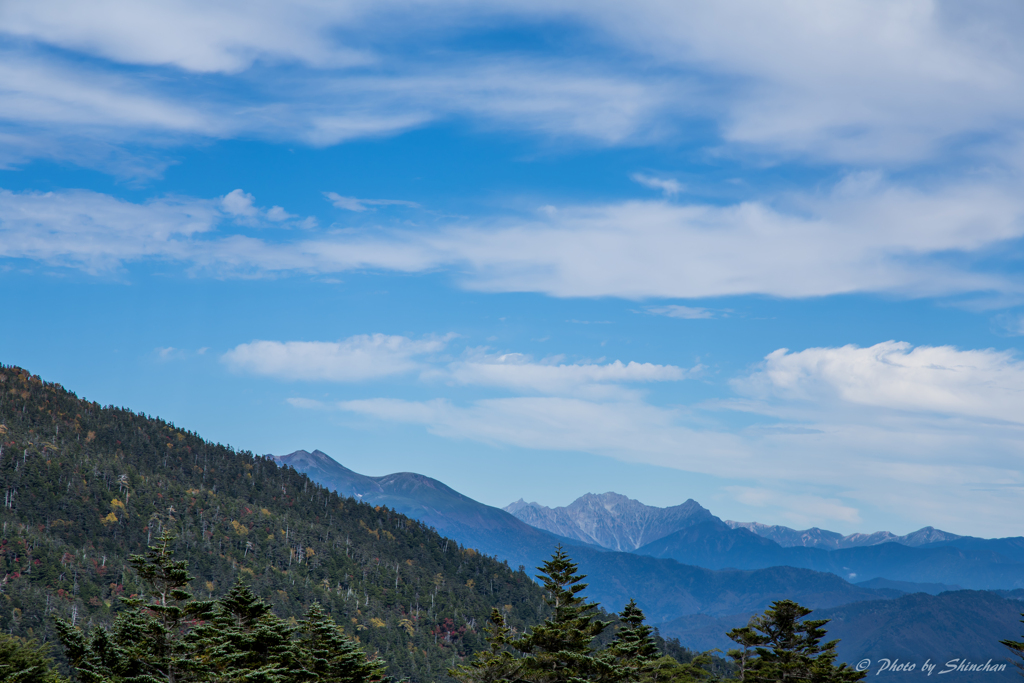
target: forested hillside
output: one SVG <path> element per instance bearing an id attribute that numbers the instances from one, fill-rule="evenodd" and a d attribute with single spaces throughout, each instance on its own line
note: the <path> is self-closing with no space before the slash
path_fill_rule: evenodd
<path id="1" fill-rule="evenodd" d="M 0 630 L 52 641 L 54 614 L 83 626 L 109 623 L 120 604 L 116 597 L 142 591 L 125 559 L 141 551 L 166 528 L 177 534 L 175 557 L 188 560 L 198 597 L 220 596 L 240 575 L 284 617 L 298 617 L 315 599 L 369 649 L 387 660 L 390 673 L 418 680 L 446 679 L 445 671 L 459 658 L 483 647 L 482 627 L 495 606 L 517 630 L 541 620 L 548 611 L 541 590 L 527 574 L 443 538 L 420 523 L 388 510 L 337 496 L 292 469 L 279 467 L 273 461 L 204 441 L 198 435 L 126 409 L 99 406 L 15 367 L 0 366 L 0 528 Z"/>

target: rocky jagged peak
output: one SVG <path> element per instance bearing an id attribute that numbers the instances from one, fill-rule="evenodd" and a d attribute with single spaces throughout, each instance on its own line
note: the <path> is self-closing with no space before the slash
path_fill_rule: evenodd
<path id="1" fill-rule="evenodd" d="M 587 493 L 564 507 L 550 508 L 520 499 L 504 509 L 527 524 L 569 538 L 619 551 L 631 551 L 658 539 L 697 523 L 718 519 L 691 499 L 680 505 L 667 508 L 649 506 L 619 493 L 606 492 L 601 494 Z"/>

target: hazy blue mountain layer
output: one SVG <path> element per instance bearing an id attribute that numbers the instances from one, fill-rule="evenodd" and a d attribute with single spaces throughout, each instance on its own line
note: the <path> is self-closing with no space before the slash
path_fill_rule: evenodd
<path id="1" fill-rule="evenodd" d="M 717 521 L 702 523 L 671 534 L 636 550 L 636 553 L 671 559 L 714 569 L 727 568 L 755 569 L 779 565 L 798 567 L 833 573 L 851 581 L 861 581 L 877 578 L 918 583 L 937 583 L 977 589 L 1010 589 L 1024 586 L 1024 564 L 980 545 L 977 549 L 963 549 L 950 542 L 930 544 L 914 547 L 892 542 L 830 551 L 811 547 L 785 547 L 742 528 L 732 529 Z"/>
<path id="2" fill-rule="evenodd" d="M 981 589 L 1012 588 L 1024 585 L 1024 538 L 986 539 L 959 536 L 928 527 L 902 537 L 886 532 L 846 535 L 816 528 L 798 531 L 786 527 L 724 522 L 691 499 L 679 506 L 659 509 L 611 492 L 598 495 L 589 493 L 565 507 L 551 508 L 520 500 L 504 508 L 522 521 L 541 529 L 600 545 L 713 569 L 756 569 L 777 566 L 792 566 L 833 573 L 853 582 L 881 578 L 893 581 Z"/>
<path id="3" fill-rule="evenodd" d="M 375 505 L 384 505 L 432 526 L 464 545 L 532 569 L 549 557 L 556 544 L 563 543 L 588 577 L 587 595 L 609 609 L 617 610 L 634 597 L 654 624 L 694 612 L 725 613 L 761 610 L 774 600 L 789 596 L 813 607 L 832 606 L 860 600 L 889 598 L 900 593 L 858 587 L 832 574 L 787 567 L 777 567 L 755 571 L 717 571 L 681 564 L 677 561 L 611 551 L 563 538 L 529 526 L 504 511 L 479 503 L 426 476 L 406 473 L 369 478 L 345 468 L 321 452 L 300 451 L 274 459 L 280 464 L 296 467 L 325 487 Z M 694 503 L 689 506 L 693 518 L 711 515 Z M 718 520 L 716 524 L 731 532 Z"/>
<path id="4" fill-rule="evenodd" d="M 927 675 L 921 672 L 922 664 L 929 660 L 937 665 L 933 677 L 951 660 L 964 659 L 976 663 L 1008 663 L 1008 651 L 998 643 L 1003 639 L 1019 639 L 1022 627 L 1019 621 L 1024 602 L 1011 594 L 1001 595 L 992 591 L 954 591 L 933 596 L 921 592 L 904 595 L 892 600 L 859 602 L 833 607 L 816 609 L 809 618 L 831 620 L 826 627 L 829 639 L 840 639 L 838 647 L 839 659 L 852 665 L 866 658 L 871 660 L 868 676 L 904 675 L 916 680 Z M 664 636 L 677 638 L 688 647 L 704 650 L 714 648 L 726 650 L 736 645 L 724 635 L 729 630 L 746 624 L 750 614 L 739 613 L 730 615 L 688 615 L 661 625 L 660 630 Z M 1019 670 L 1009 664 L 1005 672 L 989 672 L 973 675 L 958 672 L 949 674 L 938 680 L 975 681 L 1019 681 Z M 878 673 L 883 658 L 916 664 L 915 670 L 906 674 L 886 672 Z"/>

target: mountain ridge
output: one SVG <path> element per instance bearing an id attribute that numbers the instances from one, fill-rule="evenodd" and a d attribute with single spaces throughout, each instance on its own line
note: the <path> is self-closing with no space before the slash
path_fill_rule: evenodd
<path id="1" fill-rule="evenodd" d="M 927 526 L 905 535 L 900 536 L 887 531 L 880 531 L 867 534 L 859 533 L 845 535 L 815 527 L 804 530 L 798 530 L 778 525 L 767 525 L 754 522 L 738 522 L 725 519 L 724 523 L 732 528 L 744 528 L 760 536 L 774 541 L 783 547 L 812 547 L 833 550 L 892 542 L 913 547 L 942 542 L 954 541 L 965 537 L 940 530 Z"/>

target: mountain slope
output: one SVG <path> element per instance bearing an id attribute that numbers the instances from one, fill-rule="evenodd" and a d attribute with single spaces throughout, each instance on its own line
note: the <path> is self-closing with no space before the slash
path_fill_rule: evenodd
<path id="1" fill-rule="evenodd" d="M 200 597 L 220 594 L 241 576 L 284 617 L 299 616 L 313 600 L 319 601 L 348 631 L 387 660 L 392 673 L 417 681 L 445 680 L 448 666 L 482 646 L 481 628 L 493 607 L 501 608 L 520 629 L 540 620 L 547 611 L 540 588 L 524 573 L 452 543 L 423 524 L 389 510 L 338 496 L 301 474 L 263 458 L 204 441 L 196 435 L 145 415 L 88 402 L 19 368 L 0 366 L 0 488 L 3 492 L 0 547 L 0 628 L 16 635 L 52 639 L 52 616 L 60 616 L 84 627 L 110 622 L 119 607 L 118 597 L 143 590 L 125 561 L 166 528 L 177 534 L 176 557 L 188 561 Z"/>
<path id="2" fill-rule="evenodd" d="M 342 495 L 354 497 L 375 505 L 384 505 L 434 528 L 466 546 L 507 561 L 513 566 L 523 565 L 532 568 L 550 556 L 557 544 L 572 542 L 525 524 L 503 510 L 482 504 L 454 490 L 437 480 L 416 473 L 399 473 L 376 477 L 365 476 L 352 471 L 319 450 L 309 452 L 302 450 L 283 456 L 273 456 L 275 461 L 304 473 L 322 485 Z"/>
<path id="3" fill-rule="evenodd" d="M 816 611 L 814 617 L 831 619 L 828 625 L 829 638 L 841 638 L 837 651 L 842 661 L 856 662 L 866 657 L 872 660 L 871 673 L 877 672 L 880 658 L 917 663 L 917 670 L 928 659 L 937 664 L 936 675 L 946 667 L 945 663 L 955 659 L 963 659 L 982 664 L 991 659 L 993 663 L 1008 663 L 1008 651 L 998 641 L 1020 636 L 1020 616 L 1024 603 L 1004 598 L 991 592 L 955 591 L 933 596 L 922 593 L 911 594 L 891 601 L 858 603 Z M 974 674 L 955 672 L 956 680 L 988 680 L 1019 681 L 1019 670 L 1010 663 L 1003 672 L 989 672 Z"/>

